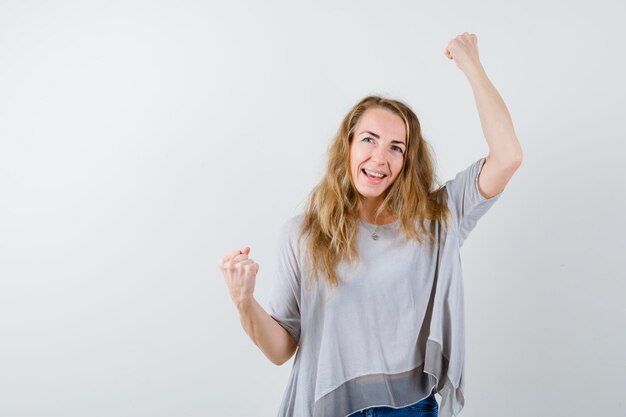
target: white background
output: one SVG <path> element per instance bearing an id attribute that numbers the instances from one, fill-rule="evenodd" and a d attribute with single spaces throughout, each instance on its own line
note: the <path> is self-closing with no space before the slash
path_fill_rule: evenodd
<path id="1" fill-rule="evenodd" d="M 324 173 L 327 146 L 346 112 L 367 94 L 380 94 L 408 102 L 420 117 L 425 138 L 435 147 L 440 184 L 488 153 L 469 83 L 463 73 L 442 54 L 450 39 L 466 31 L 477 34 L 482 64 L 509 107 L 525 159 L 499 201 L 483 218 L 463 246 L 467 326 L 466 405 L 461 416 L 582 416 L 623 414 L 626 338 L 624 214 L 626 62 L 624 56 L 626 7 L 622 1 L 569 2 L 528 1 L 515 4 L 496 2 L 340 1 L 336 2 L 68 1 L 1 1 L 0 6 L 0 416 L 275 416 L 294 360 L 276 368 L 244 333 L 216 262 L 224 253 L 248 245 L 260 267 L 255 294 L 264 307 L 270 291 L 278 230 L 286 219 L 302 210 L 305 198 Z"/>

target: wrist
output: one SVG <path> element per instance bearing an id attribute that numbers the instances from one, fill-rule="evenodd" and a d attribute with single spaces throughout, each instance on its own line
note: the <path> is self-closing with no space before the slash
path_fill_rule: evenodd
<path id="1" fill-rule="evenodd" d="M 251 308 L 255 301 L 255 300 L 253 296 L 249 296 L 241 299 L 235 303 L 236 307 L 238 310 L 240 314 L 246 313 Z"/>
<path id="2" fill-rule="evenodd" d="M 469 79 L 470 83 L 474 83 L 479 82 L 487 77 L 486 73 L 483 66 L 481 64 L 477 64 L 477 65 L 470 67 L 465 73 L 466 77 Z"/>

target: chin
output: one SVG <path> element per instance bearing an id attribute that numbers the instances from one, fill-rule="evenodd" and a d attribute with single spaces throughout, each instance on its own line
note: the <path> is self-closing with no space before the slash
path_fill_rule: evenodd
<path id="1" fill-rule="evenodd" d="M 363 192 L 363 190 L 358 190 L 360 195 L 365 198 L 377 198 L 383 196 L 386 190 L 381 191 L 383 192 L 377 193 L 367 192 Z"/>

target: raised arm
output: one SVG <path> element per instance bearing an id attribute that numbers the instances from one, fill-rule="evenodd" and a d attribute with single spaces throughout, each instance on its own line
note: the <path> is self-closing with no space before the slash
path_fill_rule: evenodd
<path id="1" fill-rule="evenodd" d="M 458 68 L 462 70 L 468 79 L 472 88 L 483 132 L 489 148 L 489 152 L 479 177 L 478 182 L 479 191 L 485 198 L 489 198 L 502 192 L 509 181 L 522 162 L 523 156 L 521 147 L 515 133 L 510 115 L 502 98 L 489 79 L 479 59 L 476 35 L 465 32 L 450 41 L 444 52 L 448 58 L 454 60 Z"/>

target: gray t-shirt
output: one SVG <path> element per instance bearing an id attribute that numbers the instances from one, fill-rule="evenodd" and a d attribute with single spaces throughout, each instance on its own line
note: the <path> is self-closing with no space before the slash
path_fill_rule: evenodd
<path id="1" fill-rule="evenodd" d="M 397 221 L 377 228 L 378 240 L 370 237 L 376 226 L 360 220 L 357 243 L 361 261 L 357 266 L 341 262 L 337 267 L 341 285 L 331 291 L 325 282 L 309 285 L 311 272 L 305 235 L 298 243 L 297 237 L 304 215 L 299 214 L 286 221 L 282 228 L 278 248 L 278 264 L 268 305 L 269 314 L 289 332 L 299 343 L 288 384 L 277 417 L 341 417 L 372 407 L 383 406 L 401 408 L 426 398 L 433 389 L 441 395 L 439 411 L 441 417 L 457 416 L 464 405 L 464 365 L 465 349 L 463 285 L 460 248 L 477 222 L 503 193 L 486 200 L 478 191 L 477 179 L 486 158 L 481 158 L 445 183 L 452 223 L 447 234 L 438 222 L 425 221 L 425 225 L 440 239 L 437 246 L 429 239 L 423 240 L 433 249 L 404 238 Z"/>

